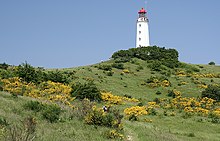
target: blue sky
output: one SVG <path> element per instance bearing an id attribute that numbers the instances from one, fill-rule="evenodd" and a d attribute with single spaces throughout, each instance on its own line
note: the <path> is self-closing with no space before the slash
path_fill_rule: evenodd
<path id="1" fill-rule="evenodd" d="M 143 7 L 147 7 L 148 14 L 150 22 L 150 39 L 151 45 L 155 45 L 168 48 L 174 48 L 178 50 L 180 55 L 179 60 L 185 62 L 195 64 L 208 64 L 211 60 L 220 65 L 220 0 L 148 0 L 145 6 L 145 0 L 113 0 L 109 1 L 105 0 L 0 0 L 0 63 L 5 62 L 9 64 L 16 65 L 20 64 L 26 61 L 32 65 L 48 68 L 64 68 L 94 64 L 110 58 L 113 52 L 123 49 L 128 49 L 135 46 L 136 22 L 138 10 Z"/>

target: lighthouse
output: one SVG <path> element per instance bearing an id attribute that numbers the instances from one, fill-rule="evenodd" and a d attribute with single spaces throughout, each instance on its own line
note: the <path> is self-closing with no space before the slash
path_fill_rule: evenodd
<path id="1" fill-rule="evenodd" d="M 140 11 L 139 9 L 137 23 L 136 43 L 136 47 L 145 47 L 150 46 L 149 35 L 149 24 L 148 26 L 149 21 L 146 14 L 147 12 L 143 7 Z"/>

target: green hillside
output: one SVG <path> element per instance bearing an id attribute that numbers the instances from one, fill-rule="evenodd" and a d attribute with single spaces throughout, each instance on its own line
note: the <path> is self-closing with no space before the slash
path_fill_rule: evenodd
<path id="1" fill-rule="evenodd" d="M 147 49 L 132 49 L 125 51 L 121 51 L 114 53 L 111 60 L 92 65 L 74 68 L 45 70 L 41 68 L 34 68 L 30 65 L 26 63 L 16 66 L 9 66 L 6 64 L 1 64 L 0 75 L 0 88 L 3 92 L 0 92 L 1 105 L 0 114 L 0 136 L 1 140 L 11 140 L 16 137 L 16 141 L 25 140 L 49 140 L 58 141 L 63 140 L 90 141 L 115 140 L 138 141 L 199 141 L 203 140 L 208 141 L 218 141 L 220 138 L 220 94 L 220 66 L 212 65 L 199 65 L 182 63 L 178 61 L 178 52 L 175 50 L 156 47 L 150 47 Z M 94 96 L 95 100 L 82 100 L 82 93 L 86 96 Z M 107 106 L 110 110 L 106 112 L 102 111 L 102 106 Z M 101 101 L 98 103 L 97 95 L 101 96 Z"/>

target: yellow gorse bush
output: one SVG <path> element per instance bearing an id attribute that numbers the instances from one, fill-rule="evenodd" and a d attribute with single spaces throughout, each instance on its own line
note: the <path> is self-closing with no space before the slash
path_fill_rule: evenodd
<path id="1" fill-rule="evenodd" d="M 103 95 L 101 96 L 103 100 L 104 101 L 109 102 L 111 104 L 115 104 L 120 105 L 118 104 L 123 104 L 123 102 L 136 102 L 140 101 L 134 98 L 130 98 L 118 96 L 113 95 L 111 92 L 102 92 L 101 94 Z"/>
<path id="2" fill-rule="evenodd" d="M 21 78 L 17 77 L 12 77 L 14 78 L 4 79 L 1 80 L 4 84 L 3 90 L 11 93 L 15 95 L 27 95 L 33 90 L 37 89 L 37 88 L 33 83 L 29 83 L 23 82 Z M 34 93 L 39 94 L 39 91 L 34 91 Z"/>
<path id="3" fill-rule="evenodd" d="M 208 73 L 186 73 L 185 71 L 181 70 L 180 70 L 176 72 L 176 75 L 179 76 L 190 76 L 196 78 L 220 78 L 220 74 Z"/>
<path id="4" fill-rule="evenodd" d="M 155 78 L 154 80 L 153 78 L 153 81 L 147 84 L 150 88 L 160 87 L 160 86 L 164 87 L 168 87 L 172 85 L 171 84 L 170 81 L 166 80 L 163 80 L 161 81 Z"/>
<path id="5" fill-rule="evenodd" d="M 103 95 L 101 96 L 103 100 L 110 103 L 111 104 L 122 104 L 123 102 L 123 101 L 122 97 L 118 96 L 116 96 L 112 94 L 109 92 L 104 92 L 106 93 L 102 92 L 101 94 Z"/>
<path id="6" fill-rule="evenodd" d="M 124 111 L 124 113 L 129 116 L 132 115 L 139 116 L 148 114 L 147 110 L 146 112 L 146 107 L 144 106 L 132 106 L 134 107 L 126 108 Z"/>
<path id="7" fill-rule="evenodd" d="M 220 108 L 215 108 L 217 109 L 214 109 L 212 113 L 216 116 L 220 118 Z"/>
<path id="8" fill-rule="evenodd" d="M 14 78 L 4 79 L 1 80 L 4 84 L 3 90 L 16 95 L 22 95 L 40 99 L 49 100 L 53 102 L 59 102 L 67 105 L 71 107 L 73 107 L 70 102 L 74 100 L 76 98 L 73 98 L 70 96 L 71 88 L 70 86 L 59 83 L 49 81 L 40 83 L 39 86 L 38 86 L 33 83 L 28 83 L 21 80 L 23 79 L 16 77 L 12 77 Z"/>
<path id="9" fill-rule="evenodd" d="M 198 88 L 200 88 L 204 89 L 208 88 L 208 85 L 204 84 L 198 84 Z"/>
<path id="10" fill-rule="evenodd" d="M 127 69 L 125 69 L 121 72 L 125 73 L 129 73 L 131 72 Z"/>
<path id="11" fill-rule="evenodd" d="M 191 97 L 193 98 L 184 97 L 178 96 L 180 97 L 173 98 L 170 102 L 170 103 L 165 106 L 170 105 L 170 107 L 169 108 L 182 109 L 186 112 L 189 113 L 194 113 L 202 116 L 206 116 L 214 109 L 216 101 L 210 98 L 205 97 L 203 98 L 197 98 Z M 167 108 L 167 107 L 164 106 L 164 108 Z M 163 105 L 165 105 L 164 103 Z"/>

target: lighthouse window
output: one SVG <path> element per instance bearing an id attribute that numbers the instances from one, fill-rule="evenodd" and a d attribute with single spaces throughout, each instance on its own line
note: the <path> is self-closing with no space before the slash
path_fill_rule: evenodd
<path id="1" fill-rule="evenodd" d="M 139 34 L 141 34 L 141 31 L 139 31 Z"/>
<path id="2" fill-rule="evenodd" d="M 139 38 L 139 41 L 141 41 L 141 38 Z"/>
<path id="3" fill-rule="evenodd" d="M 139 24 L 139 27 L 141 27 L 141 24 Z"/>

